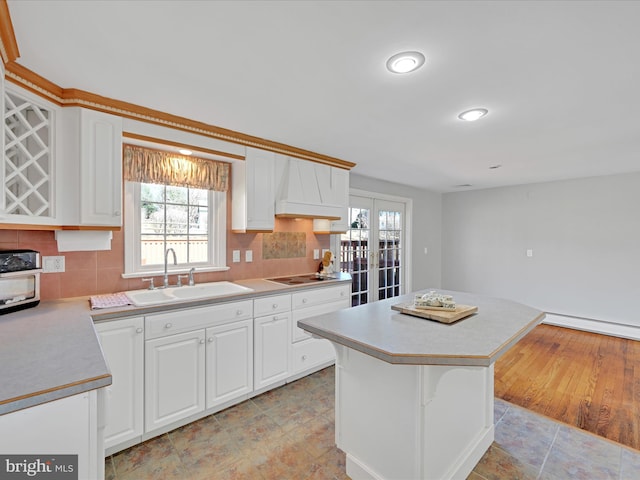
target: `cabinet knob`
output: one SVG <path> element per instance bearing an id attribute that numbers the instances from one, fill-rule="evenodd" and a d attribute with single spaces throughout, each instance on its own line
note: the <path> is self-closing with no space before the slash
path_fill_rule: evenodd
<path id="1" fill-rule="evenodd" d="M 172 323 L 166 323 L 165 326 L 166 329 L 168 329 L 172 327 L 173 326 Z"/>
<path id="2" fill-rule="evenodd" d="M 278 305 L 279 304 L 274 303 L 272 306 L 272 309 L 277 309 Z"/>
<path id="3" fill-rule="evenodd" d="M 307 298 L 303 298 L 302 301 L 302 303 L 307 303 Z"/>
<path id="4" fill-rule="evenodd" d="M 307 355 L 304 355 L 301 357 L 302 361 L 306 361 L 307 359 Z"/>
<path id="5" fill-rule="evenodd" d="M 341 291 L 340 294 L 341 297 L 344 297 L 345 296 L 345 292 L 343 291 Z"/>
<path id="6" fill-rule="evenodd" d="M 139 334 L 143 332 L 143 328 L 138 328 L 135 330 L 137 331 L 135 332 Z"/>
<path id="7" fill-rule="evenodd" d="M 120 211 L 114 211 L 114 215 L 118 216 L 122 213 Z"/>
<path id="8" fill-rule="evenodd" d="M 243 313 L 243 311 L 239 309 L 238 309 L 236 313 L 238 316 L 242 315 Z"/>
<path id="9" fill-rule="evenodd" d="M 208 340 L 209 343 L 211 343 L 215 340 L 214 339 L 213 337 L 209 337 Z"/>
<path id="10" fill-rule="evenodd" d="M 202 338 L 199 342 L 200 344 L 204 344 L 205 342 L 204 338 L 203 340 Z"/>

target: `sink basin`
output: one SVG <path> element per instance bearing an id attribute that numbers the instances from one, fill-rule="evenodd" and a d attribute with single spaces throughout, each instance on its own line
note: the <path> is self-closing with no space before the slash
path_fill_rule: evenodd
<path id="1" fill-rule="evenodd" d="M 145 306 L 183 301 L 187 300 L 200 299 L 251 292 L 253 289 L 230 282 L 225 281 L 206 283 L 191 286 L 174 287 L 151 290 L 146 289 L 124 292 L 135 306 Z"/>

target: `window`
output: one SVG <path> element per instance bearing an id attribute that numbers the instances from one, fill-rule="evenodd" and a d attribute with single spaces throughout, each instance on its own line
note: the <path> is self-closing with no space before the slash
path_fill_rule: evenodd
<path id="1" fill-rule="evenodd" d="M 160 178 L 164 183 L 159 182 L 157 177 L 151 181 L 130 181 L 131 177 L 144 180 L 146 176 L 127 173 L 128 166 L 127 147 L 125 145 L 125 180 L 125 208 L 125 277 L 133 277 L 161 273 L 164 269 L 166 251 L 169 247 L 175 251 L 178 265 L 173 265 L 173 257 L 169 256 L 168 271 L 185 271 L 194 266 L 200 271 L 226 270 L 226 192 L 203 188 L 199 185 L 186 185 L 184 179 L 173 180 L 170 175 Z M 177 164 L 173 163 L 167 170 L 171 175 L 176 174 Z M 160 163 L 156 155 L 153 159 L 154 169 Z M 138 166 L 134 168 L 140 170 L 148 165 Z M 177 159 L 172 155 L 171 162 Z"/>

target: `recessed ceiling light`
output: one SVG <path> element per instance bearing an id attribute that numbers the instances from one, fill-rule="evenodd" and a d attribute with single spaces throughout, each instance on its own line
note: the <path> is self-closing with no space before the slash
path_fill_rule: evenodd
<path id="1" fill-rule="evenodd" d="M 487 115 L 488 110 L 484 108 L 478 108 L 474 109 L 468 110 L 459 114 L 458 117 L 459 119 L 467 121 L 475 121 Z"/>
<path id="2" fill-rule="evenodd" d="M 396 54 L 389 58 L 386 65 L 390 72 L 400 74 L 409 73 L 418 69 L 424 64 L 425 58 L 422 53 L 414 51 L 410 51 L 408 52 L 403 52 Z"/>
<path id="3" fill-rule="evenodd" d="M 191 150 L 185 149 L 179 149 L 178 152 L 183 155 L 192 155 L 193 152 Z"/>

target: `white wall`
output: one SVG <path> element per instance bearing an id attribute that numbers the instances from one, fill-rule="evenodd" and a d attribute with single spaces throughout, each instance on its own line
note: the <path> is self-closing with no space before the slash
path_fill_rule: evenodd
<path id="1" fill-rule="evenodd" d="M 441 228 L 442 195 L 441 194 L 362 176 L 350 173 L 350 187 L 356 189 L 413 199 L 413 217 L 411 237 L 412 254 L 411 265 L 411 290 L 419 290 L 432 287 L 439 288 L 441 279 L 441 243 L 442 239 Z M 425 246 L 428 250 L 428 255 L 424 253 Z"/>
<path id="2" fill-rule="evenodd" d="M 444 194 L 442 202 L 443 233 L 442 288 L 476 292 L 515 300 L 549 312 L 610 322 L 640 326 L 640 318 L 635 307 L 640 294 L 640 173 Z M 533 257 L 526 257 L 526 249 L 533 249 Z"/>

